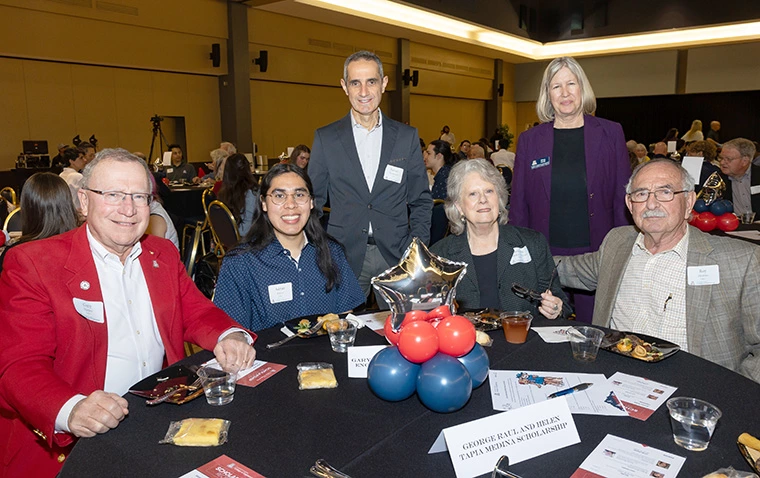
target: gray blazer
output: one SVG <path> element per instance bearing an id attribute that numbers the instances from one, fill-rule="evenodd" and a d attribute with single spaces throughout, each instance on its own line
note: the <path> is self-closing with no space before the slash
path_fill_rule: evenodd
<path id="1" fill-rule="evenodd" d="M 499 293 L 500 309 L 504 311 L 530 311 L 536 318 L 539 314 L 537 304 L 518 297 L 511 290 L 513 282 L 540 292 L 546 291 L 555 266 L 547 241 L 538 231 L 509 225 L 500 225 L 497 253 L 497 284 Z M 456 300 L 463 309 L 480 309 L 480 291 L 466 232 L 459 235 L 449 235 L 431 246 L 431 252 L 450 260 L 468 263 L 468 270 L 456 288 Z M 563 301 L 563 310 L 558 318 L 565 318 L 573 312 L 557 278 L 552 285 L 552 293 Z M 531 257 L 531 262 L 510 264 L 515 248 L 526 247 Z"/>
<path id="2" fill-rule="evenodd" d="M 380 252 L 389 265 L 395 265 L 415 235 L 424 243 L 429 241 L 432 203 L 425 166 L 416 129 L 382 116 L 383 135 L 379 167 L 371 193 L 366 183 L 354 140 L 349 113 L 343 118 L 316 131 L 312 148 L 308 174 L 313 184 L 315 196 L 315 207 L 320 212 L 329 197 L 331 211 L 327 231 L 345 246 L 347 259 L 356 276 L 360 275 L 365 254 L 370 221 L 372 223 L 374 240 Z M 385 173 L 389 166 L 404 170 L 399 183 L 384 178 Z"/>
<path id="3" fill-rule="evenodd" d="M 738 372 L 760 383 L 760 247 L 740 240 L 707 234 L 689 225 L 689 240 L 686 266 L 719 265 L 720 283 L 715 285 L 686 285 L 686 310 L 687 338 L 690 352 Z M 598 251 L 577 256 L 555 257 L 562 260 L 558 270 L 563 285 L 586 290 L 597 290 L 593 320 L 594 325 L 609 326 L 614 303 L 638 233 L 634 226 L 623 226 L 610 231 Z"/>

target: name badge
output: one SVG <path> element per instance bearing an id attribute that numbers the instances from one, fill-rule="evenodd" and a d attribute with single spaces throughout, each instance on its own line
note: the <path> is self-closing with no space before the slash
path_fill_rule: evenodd
<path id="1" fill-rule="evenodd" d="M 169 174 L 173 172 L 174 170 L 174 168 L 167 168 L 166 171 L 167 174 Z"/>
<path id="2" fill-rule="evenodd" d="M 691 266 L 687 268 L 687 284 L 695 286 L 706 285 L 715 285 L 720 283 L 719 272 L 719 265 L 708 265 L 706 266 Z"/>
<path id="3" fill-rule="evenodd" d="M 514 251 L 512 256 L 510 260 L 510 265 L 513 265 L 517 263 L 530 263 L 532 259 L 528 250 L 527 245 L 522 247 L 513 247 Z"/>
<path id="4" fill-rule="evenodd" d="M 756 186 L 751 186 L 750 189 L 751 195 L 760 194 L 760 185 L 754 185 Z"/>
<path id="5" fill-rule="evenodd" d="M 104 323 L 103 303 L 98 301 L 88 301 L 77 298 L 73 298 L 73 303 L 76 311 L 86 319 L 98 323 Z"/>
<path id="6" fill-rule="evenodd" d="M 268 288 L 270 303 L 273 304 L 290 301 L 293 299 L 292 287 L 292 283 L 288 282 L 289 283 L 285 283 L 269 285 Z"/>
<path id="7" fill-rule="evenodd" d="M 387 165 L 384 174 L 383 179 L 394 182 L 400 184 L 403 177 L 403 169 L 392 165 Z"/>
<path id="8" fill-rule="evenodd" d="M 550 157 L 547 156 L 542 158 L 534 159 L 531 163 L 531 169 L 536 169 L 550 165 Z"/>

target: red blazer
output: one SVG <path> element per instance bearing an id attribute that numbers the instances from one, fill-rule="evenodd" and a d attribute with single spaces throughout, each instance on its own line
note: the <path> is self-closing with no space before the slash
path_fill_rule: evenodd
<path id="1" fill-rule="evenodd" d="M 70 435 L 54 434 L 56 415 L 67 400 L 76 394 L 88 395 L 104 386 L 108 339 L 107 332 L 108 316 L 102 324 L 86 319 L 74 309 L 73 298 L 102 302 L 102 294 L 85 227 L 64 234 L 15 247 L 8 252 L 0 280 L 0 430 L 0 476 L 56 476 L 75 439 Z M 201 294 L 187 274 L 174 247 L 169 241 L 147 235 L 142 238 L 142 251 L 140 259 L 161 337 L 166 350 L 166 364 L 173 363 L 184 357 L 184 341 L 193 342 L 209 350 L 213 349 L 221 333 L 237 324 Z"/>

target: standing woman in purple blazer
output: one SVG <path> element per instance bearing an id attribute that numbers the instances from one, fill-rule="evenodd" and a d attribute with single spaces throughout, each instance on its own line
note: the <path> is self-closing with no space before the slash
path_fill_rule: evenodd
<path id="1" fill-rule="evenodd" d="M 537 230 L 546 236 L 553 255 L 574 255 L 597 250 L 608 231 L 614 227 L 629 224 L 625 202 L 625 185 L 631 173 L 623 130 L 620 124 L 592 116 L 596 109 L 596 100 L 591 86 L 581 66 L 572 57 L 562 57 L 553 60 L 546 68 L 541 84 L 536 108 L 541 124 L 522 133 L 518 140 L 509 217 L 511 224 Z M 578 320 L 590 323 L 593 313 L 593 295 L 576 291 L 573 299 Z"/>

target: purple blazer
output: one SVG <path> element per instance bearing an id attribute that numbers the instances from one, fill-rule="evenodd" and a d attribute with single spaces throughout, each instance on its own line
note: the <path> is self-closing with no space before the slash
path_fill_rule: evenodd
<path id="1" fill-rule="evenodd" d="M 584 114 L 584 133 L 589 222 L 591 247 L 589 251 L 597 250 L 608 232 L 614 227 L 630 224 L 629 214 L 625 203 L 625 186 L 631 174 L 629 159 L 621 124 Z M 513 177 L 509 216 L 509 222 L 516 226 L 526 227 L 541 232 L 549 241 L 549 223 L 551 191 L 551 161 L 553 152 L 554 134 L 553 122 L 540 124 L 519 135 Z M 570 254 L 584 252 L 583 250 L 556 250 L 552 247 L 552 253 Z M 548 157 L 549 164 L 541 167 Z"/>

